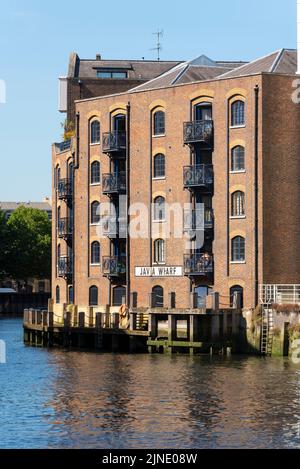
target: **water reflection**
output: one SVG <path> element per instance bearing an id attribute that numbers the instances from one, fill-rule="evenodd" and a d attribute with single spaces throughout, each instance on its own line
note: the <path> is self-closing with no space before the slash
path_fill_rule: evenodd
<path id="1" fill-rule="evenodd" d="M 1 418 L 0 435 L 1 447 L 22 447 L 125 448 L 152 447 L 161 448 L 192 447 L 199 448 L 262 447 L 300 447 L 300 411 L 299 388 L 300 368 L 285 360 L 248 357 L 203 357 L 148 355 L 124 355 L 96 354 L 27 348 L 23 347 L 21 324 L 19 320 L 1 320 L 0 325 L 0 338 L 7 340 L 8 364 L 0 367 L 0 390 Z"/>

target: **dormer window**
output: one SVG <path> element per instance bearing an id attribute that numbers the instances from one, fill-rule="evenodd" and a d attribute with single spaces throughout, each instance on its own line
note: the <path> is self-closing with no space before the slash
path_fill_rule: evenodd
<path id="1" fill-rule="evenodd" d="M 107 79 L 126 79 L 128 78 L 128 74 L 127 71 L 109 70 L 97 70 L 97 76 L 98 78 Z"/>

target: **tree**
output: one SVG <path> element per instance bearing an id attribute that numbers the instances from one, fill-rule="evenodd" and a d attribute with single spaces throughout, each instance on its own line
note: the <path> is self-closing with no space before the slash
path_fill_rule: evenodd
<path id="1" fill-rule="evenodd" d="M 7 248 L 8 244 L 7 233 L 7 221 L 4 212 L 0 210 L 0 279 L 5 277 L 7 270 Z"/>
<path id="2" fill-rule="evenodd" d="M 9 277 L 19 281 L 26 281 L 30 278 L 50 278 L 51 272 L 51 224 L 46 213 L 40 210 L 21 206 L 13 212 L 7 223 L 9 243 L 7 256 Z"/>

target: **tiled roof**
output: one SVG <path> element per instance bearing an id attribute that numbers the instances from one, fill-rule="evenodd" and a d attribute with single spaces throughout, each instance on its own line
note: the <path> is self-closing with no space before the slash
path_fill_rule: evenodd
<path id="1" fill-rule="evenodd" d="M 230 62 L 229 61 L 225 67 L 224 63 L 216 62 L 203 55 L 191 61 L 182 63 L 181 63 L 165 73 L 144 84 L 138 86 L 130 90 L 131 92 L 155 89 L 179 84 L 212 79 L 231 70 Z"/>
<path id="2" fill-rule="evenodd" d="M 218 77 L 222 79 L 225 78 L 232 78 L 256 74 L 265 72 L 272 73 L 295 74 L 297 67 L 297 51 L 289 49 L 282 49 L 268 55 L 253 61 L 248 64 L 242 66 L 224 74 Z"/>
<path id="3" fill-rule="evenodd" d="M 12 211 L 16 210 L 19 206 L 24 206 L 28 208 L 34 208 L 46 211 L 51 211 L 52 207 L 51 206 L 48 202 L 0 202 L 0 209 L 4 211 Z"/>

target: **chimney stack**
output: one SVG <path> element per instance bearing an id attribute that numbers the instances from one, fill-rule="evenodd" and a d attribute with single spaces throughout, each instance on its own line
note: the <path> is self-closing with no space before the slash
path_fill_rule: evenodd
<path id="1" fill-rule="evenodd" d="M 297 74 L 300 74 L 300 0 L 297 0 Z"/>

